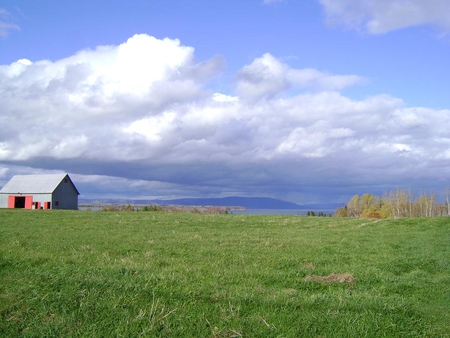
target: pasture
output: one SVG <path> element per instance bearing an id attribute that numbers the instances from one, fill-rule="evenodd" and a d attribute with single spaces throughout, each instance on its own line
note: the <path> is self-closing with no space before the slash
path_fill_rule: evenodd
<path id="1" fill-rule="evenodd" d="M 0 210 L 0 337 L 7 337 L 346 337 L 450 337 L 450 218 L 389 219 L 382 220 L 288 216 L 209 215 L 156 212 L 112 212 L 13 210 Z"/>

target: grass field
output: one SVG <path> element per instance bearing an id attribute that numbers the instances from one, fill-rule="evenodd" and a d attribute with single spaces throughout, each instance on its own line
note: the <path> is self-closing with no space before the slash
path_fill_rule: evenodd
<path id="1" fill-rule="evenodd" d="M 0 209 L 0 337 L 140 337 L 440 337 L 450 337 L 450 218 L 380 220 L 287 216 L 210 215 L 143 212 L 30 211 Z M 355 282 L 304 281 L 307 276 L 327 276 L 333 274 L 351 274 Z"/>

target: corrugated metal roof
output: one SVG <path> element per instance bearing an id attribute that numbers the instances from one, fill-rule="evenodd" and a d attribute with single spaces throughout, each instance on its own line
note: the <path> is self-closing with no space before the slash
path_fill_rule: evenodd
<path id="1" fill-rule="evenodd" d="M 32 175 L 15 175 L 0 191 L 0 193 L 11 193 L 15 194 L 19 193 L 23 194 L 52 193 L 66 176 L 68 174 L 65 173 L 61 174 Z"/>

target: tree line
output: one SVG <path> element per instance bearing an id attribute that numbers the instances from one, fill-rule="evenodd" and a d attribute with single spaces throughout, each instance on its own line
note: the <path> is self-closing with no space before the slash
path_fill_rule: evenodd
<path id="1" fill-rule="evenodd" d="M 311 211 L 307 211 L 307 212 L 306 216 L 321 217 L 332 217 L 332 214 L 328 214 L 328 215 L 321 211 L 319 212 Z"/>
<path id="2" fill-rule="evenodd" d="M 171 205 L 155 205 L 157 204 L 149 205 L 120 205 L 122 204 L 115 205 L 110 204 L 106 205 L 103 205 L 101 211 L 128 212 L 159 212 L 182 213 L 190 213 L 213 214 L 228 214 L 230 210 L 226 207 L 216 206 L 193 206 Z"/>
<path id="3" fill-rule="evenodd" d="M 423 193 L 416 197 L 411 189 L 399 189 L 385 193 L 381 196 L 372 195 L 367 193 L 360 196 L 355 194 L 345 206 L 337 209 L 335 213 L 335 217 L 353 217 L 376 218 L 392 218 L 415 217 L 427 217 L 450 216 L 450 187 L 446 187 L 443 193 L 444 203 L 438 201 L 437 193 L 433 192 Z"/>

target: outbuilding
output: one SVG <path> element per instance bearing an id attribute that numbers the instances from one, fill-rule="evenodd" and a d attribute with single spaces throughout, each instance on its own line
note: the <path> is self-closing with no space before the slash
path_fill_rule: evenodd
<path id="1" fill-rule="evenodd" d="M 13 208 L 36 209 L 67 209 L 78 210 L 78 200 L 79 192 L 67 173 L 63 174 L 37 175 L 15 175 L 0 191 L 0 208 Z"/>

